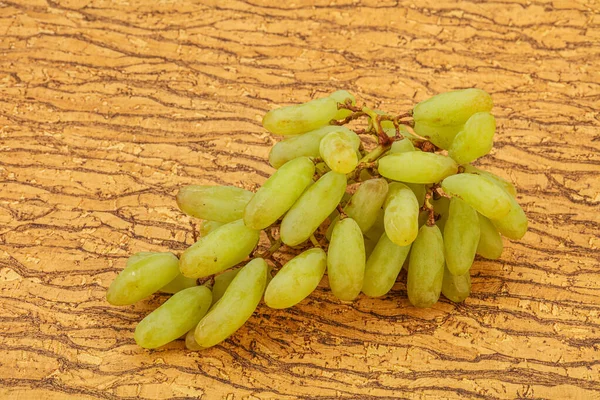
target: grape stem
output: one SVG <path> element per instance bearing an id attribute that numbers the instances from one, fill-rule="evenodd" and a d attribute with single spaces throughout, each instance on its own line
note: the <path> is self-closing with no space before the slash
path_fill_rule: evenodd
<path id="1" fill-rule="evenodd" d="M 432 204 L 431 205 L 432 191 L 430 187 L 427 192 L 426 194 L 424 203 L 422 208 L 420 208 L 424 211 L 428 211 L 429 213 L 428 219 L 426 223 L 427 225 L 431 227 L 431 226 L 435 225 L 435 217 L 434 208 Z"/>
<path id="2" fill-rule="evenodd" d="M 347 218 L 347 215 L 344 210 L 340 203 L 338 204 L 336 208 L 339 213 L 339 220 L 343 220 L 343 219 Z"/>
<path id="3" fill-rule="evenodd" d="M 267 259 L 272 257 L 271 256 L 282 246 L 282 242 L 281 239 L 277 239 L 274 243 L 272 243 L 270 247 L 265 251 L 261 253 L 256 254 L 252 254 L 254 258 L 258 257 Z"/>

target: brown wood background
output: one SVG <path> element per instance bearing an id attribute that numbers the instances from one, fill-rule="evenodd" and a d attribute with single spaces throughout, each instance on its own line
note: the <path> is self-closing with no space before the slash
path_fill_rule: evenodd
<path id="1" fill-rule="evenodd" d="M 595 0 L 414 1 L 214 1 L 0 0 L 0 399 L 164 399 L 171 398 L 236 399 L 349 398 L 600 399 L 600 3 Z M 473 270 L 473 296 L 458 306 L 444 300 L 431 310 L 418 310 L 408 305 L 403 278 L 384 299 L 362 298 L 350 306 L 337 303 L 323 283 L 311 298 L 292 310 L 275 311 L 262 306 L 243 329 L 221 346 L 199 353 L 185 351 L 181 340 L 155 352 L 137 348 L 132 337 L 136 322 L 165 299 L 159 296 L 132 307 L 110 307 L 105 300 L 105 290 L 131 253 L 143 250 L 181 250 L 192 243 L 197 224 L 177 211 L 173 194 L 184 184 L 230 184 L 254 188 L 272 172 L 265 159 L 275 139 L 262 130 L 260 119 L 267 110 L 346 88 L 370 105 L 396 112 L 407 111 L 415 102 L 444 90 L 476 86 L 492 92 L 499 123 L 495 150 L 479 164 L 515 182 L 530 220 L 530 230 L 521 242 L 505 241 L 506 249 L 500 261 L 478 261 Z"/>

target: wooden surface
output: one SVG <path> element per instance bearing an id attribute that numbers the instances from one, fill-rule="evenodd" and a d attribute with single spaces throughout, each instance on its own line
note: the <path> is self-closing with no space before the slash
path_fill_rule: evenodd
<path id="1" fill-rule="evenodd" d="M 232 399 L 353 398 L 600 399 L 600 20 L 598 1 L 366 1 L 361 4 L 351 1 L 186 1 L 4 0 L 0 2 L 0 399 L 160 399 L 175 398 Z M 478 261 L 473 269 L 473 295 L 461 306 L 443 301 L 430 310 L 418 310 L 407 304 L 404 273 L 390 295 L 382 299 L 361 298 L 351 306 L 337 303 L 323 283 L 310 299 L 290 310 L 276 311 L 261 306 L 245 327 L 224 344 L 200 353 L 187 352 L 181 340 L 155 352 L 139 349 L 133 341 L 134 325 L 165 298 L 159 296 L 132 307 L 111 307 L 105 301 L 105 290 L 131 253 L 144 250 L 183 250 L 192 243 L 197 223 L 178 212 L 173 195 L 184 184 L 230 184 L 254 188 L 272 172 L 265 159 L 275 139 L 263 131 L 259 120 L 267 110 L 346 88 L 368 104 L 396 112 L 406 111 L 416 102 L 441 91 L 475 85 L 492 93 L 499 125 L 494 151 L 479 164 L 515 182 L 531 228 L 521 242 L 505 241 L 505 251 L 500 261 Z"/>

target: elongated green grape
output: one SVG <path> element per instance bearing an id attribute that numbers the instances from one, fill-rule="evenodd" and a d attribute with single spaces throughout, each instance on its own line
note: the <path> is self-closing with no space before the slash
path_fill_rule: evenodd
<path id="1" fill-rule="evenodd" d="M 477 254 L 485 258 L 494 260 L 499 258 L 503 250 L 503 242 L 499 232 L 490 220 L 482 215 L 478 214 L 480 226 L 480 238 L 477 249 Z"/>
<path id="2" fill-rule="evenodd" d="M 424 121 L 415 121 L 414 131 L 419 135 L 427 139 L 440 148 L 445 149 L 449 149 L 455 137 L 462 129 L 464 125 L 463 124 L 442 126 L 433 125 Z"/>
<path id="3" fill-rule="evenodd" d="M 383 176 L 390 179 L 403 182 L 429 184 L 439 182 L 450 175 L 458 173 L 458 165 L 450 158 L 439 154 L 417 151 L 391 154 L 383 157 L 379 160 L 378 169 L 379 173 Z"/>
<path id="4" fill-rule="evenodd" d="M 471 279 L 469 271 L 462 275 L 457 276 L 451 274 L 448 268 L 444 268 L 444 273 L 442 287 L 442 294 L 451 301 L 458 303 L 463 301 L 470 295 L 471 287 Z"/>
<path id="5" fill-rule="evenodd" d="M 287 262 L 271 281 L 267 287 L 264 298 L 265 303 L 271 308 L 280 309 L 291 307 L 303 300 L 315 290 L 323 276 L 327 266 L 327 257 L 325 251 L 320 248 L 313 248 L 302 253 Z"/>
<path id="6" fill-rule="evenodd" d="M 108 302 L 113 305 L 129 305 L 149 296 L 173 280 L 179 274 L 178 261 L 177 257 L 171 253 L 145 252 L 141 252 L 135 254 L 128 259 L 125 269 L 114 279 L 109 288 L 106 295 Z"/>
<path id="7" fill-rule="evenodd" d="M 475 113 L 487 111 L 491 111 L 493 104 L 491 96 L 483 90 L 472 88 L 468 89 L 447 92 L 439 94 L 417 104 L 413 110 L 413 119 L 418 122 L 422 121 L 431 125 L 442 126 L 463 124 Z"/>
<path id="8" fill-rule="evenodd" d="M 391 146 L 388 154 L 402 153 L 406 152 L 415 151 L 415 148 L 410 139 L 406 138 L 403 139 L 398 141 L 394 141 Z"/>
<path id="9" fill-rule="evenodd" d="M 352 94 L 345 90 L 339 90 L 332 93 L 329 97 L 334 99 L 338 103 L 344 104 L 348 98 L 349 100 L 350 98 L 352 106 L 356 104 L 356 99 Z M 339 109 L 335 115 L 334 119 L 342 119 L 353 113 L 352 111 L 345 109 Z"/>
<path id="10" fill-rule="evenodd" d="M 368 259 L 377 245 L 377 240 L 373 240 L 368 237 L 364 235 L 363 234 L 363 238 L 365 249 L 365 253 L 366 259 Z"/>
<path id="11" fill-rule="evenodd" d="M 419 229 L 419 234 L 412 246 L 409 258 L 409 264 L 407 280 L 407 289 L 409 301 L 416 307 L 431 307 L 438 301 L 442 287 L 444 268 L 444 245 L 442 235 L 439 229 L 436 225 L 431 226 L 425 225 Z"/>
<path id="12" fill-rule="evenodd" d="M 378 241 L 381 236 L 385 231 L 384 219 L 385 213 L 383 209 L 379 209 L 377 215 L 376 221 L 373 225 L 364 235 L 372 240 Z"/>
<path id="13" fill-rule="evenodd" d="M 411 183 L 407 183 L 401 182 L 403 183 L 411 189 L 415 195 L 416 198 L 419 205 L 423 205 L 425 198 L 427 189 L 426 189 L 425 185 L 421 184 Z"/>
<path id="14" fill-rule="evenodd" d="M 315 164 L 307 157 L 300 157 L 288 162 L 275 172 L 254 195 L 245 208 L 244 217 L 244 222 L 247 227 L 258 230 L 268 227 L 289 210 L 311 182 L 315 171 Z"/>
<path id="15" fill-rule="evenodd" d="M 269 156 L 269 163 L 275 168 L 279 168 L 287 162 L 293 159 L 304 156 L 309 157 L 320 157 L 320 142 L 324 136 L 331 132 L 350 129 L 342 126 L 334 126 L 328 125 L 321 128 L 299 135 L 290 137 L 276 143 L 271 149 Z"/>
<path id="16" fill-rule="evenodd" d="M 331 170 L 343 174 L 351 173 L 356 167 L 359 160 L 359 156 L 357 153 L 358 146 L 355 147 L 355 140 L 351 139 L 351 135 L 343 131 L 335 131 L 327 134 L 320 142 L 320 154 L 322 158 Z M 357 136 L 353 131 L 352 135 Z"/>
<path id="17" fill-rule="evenodd" d="M 507 215 L 511 208 L 511 196 L 501 188 L 486 178 L 475 174 L 462 173 L 448 177 L 442 181 L 441 186 L 445 193 L 460 198 L 480 213 L 489 218 L 501 218 Z"/>
<path id="18" fill-rule="evenodd" d="M 480 224 L 477 212 L 465 202 L 457 197 L 453 197 L 450 201 L 449 211 L 448 216 L 443 233 L 446 265 L 448 269 L 453 275 L 460 276 L 468 272 L 474 260 L 480 237 Z"/>
<path id="19" fill-rule="evenodd" d="M 234 221 L 242 218 L 245 206 L 250 200 L 254 193 L 237 187 L 229 186 L 212 186 L 190 185 L 181 188 L 177 195 L 176 200 L 180 210 L 189 215 L 197 218 L 225 223 Z"/>
<path id="20" fill-rule="evenodd" d="M 515 186 L 510 182 L 503 178 L 493 173 L 480 169 L 469 164 L 465 164 L 463 167 L 465 172 L 473 174 L 481 175 L 488 178 L 492 180 L 497 184 L 514 197 L 516 197 L 517 193 Z"/>
<path id="21" fill-rule="evenodd" d="M 523 210 L 514 197 L 510 196 L 511 207 L 508 214 L 498 219 L 492 219 L 491 221 L 499 232 L 510 239 L 517 240 L 521 239 L 527 231 L 528 225 L 528 220 Z"/>
<path id="22" fill-rule="evenodd" d="M 388 190 L 388 185 L 386 180 L 382 178 L 372 179 L 362 182 L 361 184 L 344 208 L 344 212 L 350 217 L 356 221 L 363 233 L 368 231 L 376 221 L 379 212 L 386 198 Z"/>
<path id="23" fill-rule="evenodd" d="M 434 208 L 434 212 L 439 215 L 439 219 L 437 219 L 436 224 L 439 228 L 441 232 L 444 232 L 446 221 L 448 220 L 450 203 L 449 199 L 445 197 L 441 197 L 437 200 L 432 200 L 432 204 Z"/>
<path id="24" fill-rule="evenodd" d="M 385 295 L 390 291 L 394 284 L 411 247 L 410 245 L 404 246 L 399 246 L 393 243 L 384 232 L 379 240 L 375 248 L 367 260 L 365 271 L 364 284 L 363 282 L 362 292 L 371 297 L 377 297 Z"/>
<path id="25" fill-rule="evenodd" d="M 262 258 L 256 258 L 244 266 L 230 284 L 221 298 L 198 324 L 195 331 L 194 338 L 199 346 L 205 348 L 211 347 L 225 340 L 239 329 L 252 315 L 262 298 L 266 285 L 268 266 Z"/>
<path id="26" fill-rule="evenodd" d="M 202 222 L 202 223 L 199 230 L 200 234 L 200 236 L 205 236 L 219 227 L 225 224 L 226 223 L 215 221 L 206 220 Z"/>
<path id="27" fill-rule="evenodd" d="M 324 175 L 320 179 L 304 192 L 288 212 L 283 219 L 280 228 L 281 241 L 290 246 L 294 246 L 303 242 L 309 238 L 336 207 L 342 198 L 345 192 L 347 183 L 345 175 L 331 171 Z"/>
<path id="28" fill-rule="evenodd" d="M 242 268 L 234 268 L 236 269 L 231 269 L 223 272 L 216 276 L 215 276 L 212 290 L 213 294 L 213 305 L 222 297 L 226 290 L 229 285 L 237 275 Z"/>
<path id="29" fill-rule="evenodd" d="M 200 238 L 196 243 L 183 252 L 180 259 L 180 269 L 182 274 L 187 277 L 196 278 L 208 276 L 232 267 L 245 259 L 257 245 L 259 238 L 259 231 L 251 229 L 245 226 L 243 220 L 239 220 L 221 226 L 205 237 Z"/>
<path id="30" fill-rule="evenodd" d="M 178 274 L 173 280 L 166 285 L 161 288 L 160 291 L 165 293 L 169 293 L 173 294 L 185 289 L 192 287 L 197 286 L 197 280 L 193 278 L 189 278 L 182 275 L 183 274 Z"/>
<path id="31" fill-rule="evenodd" d="M 384 207 L 385 212 L 384 217 L 385 232 L 391 241 L 399 246 L 406 246 L 413 242 L 417 236 L 419 230 L 418 226 L 419 206 L 416 197 L 411 189 L 404 184 L 398 182 L 394 182 L 389 185 L 388 195 Z"/>
<path id="32" fill-rule="evenodd" d="M 489 153 L 493 146 L 493 138 L 496 127 L 495 119 L 493 115 L 488 112 L 480 112 L 474 114 L 468 119 L 463 128 L 455 137 L 448 151 L 448 155 L 452 158 L 459 164 L 465 164 L 473 161 Z"/>
<path id="33" fill-rule="evenodd" d="M 339 299 L 345 301 L 350 301 L 355 299 L 359 294 L 363 285 L 366 259 L 363 236 L 359 226 L 352 218 L 346 218 L 339 221 L 334 228 L 328 250 L 327 259 L 327 269 L 330 287 L 334 295 Z"/>
<path id="34" fill-rule="evenodd" d="M 137 344 L 143 348 L 152 349 L 162 346 L 180 337 L 197 325 L 208 310 L 211 304 L 212 298 L 211 292 L 206 286 L 198 286 L 185 289 L 175 294 L 159 307 L 143 319 L 137 326 L 135 330 L 134 338 Z"/>
<path id="35" fill-rule="evenodd" d="M 185 345 L 188 350 L 197 351 L 201 350 L 204 348 L 200 346 L 199 346 L 194 337 L 195 329 L 197 325 L 188 331 L 188 332 L 185 337 Z"/>

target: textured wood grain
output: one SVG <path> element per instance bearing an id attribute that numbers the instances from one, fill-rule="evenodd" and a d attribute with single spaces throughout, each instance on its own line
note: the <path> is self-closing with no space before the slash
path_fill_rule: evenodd
<path id="1" fill-rule="evenodd" d="M 232 399 L 353 398 L 600 399 L 600 4 L 596 1 L 375 1 L 192 1 L 1 0 L 0 5 L 0 397 L 11 399 L 221 398 Z M 104 299 L 106 288 L 132 252 L 147 250 L 181 250 L 192 244 L 197 223 L 177 211 L 173 196 L 183 184 L 231 184 L 253 189 L 272 172 L 265 159 L 274 140 L 260 126 L 261 115 L 276 106 L 303 101 L 345 87 L 368 104 L 399 113 L 440 90 L 478 86 L 492 93 L 499 127 L 494 151 L 479 164 L 514 181 L 531 224 L 528 234 L 519 242 L 505 241 L 506 249 L 500 261 L 478 261 L 473 270 L 473 295 L 461 306 L 444 300 L 430 310 L 418 310 L 407 304 L 404 273 L 392 292 L 382 300 L 362 297 L 352 305 L 337 303 L 323 283 L 313 296 L 291 310 L 278 311 L 262 306 L 244 327 L 224 344 L 200 353 L 185 351 L 181 340 L 152 353 L 138 348 L 133 341 L 134 324 L 165 299 L 159 296 L 130 307 L 110 307 Z"/>

